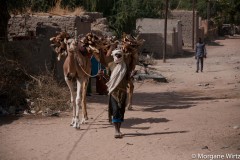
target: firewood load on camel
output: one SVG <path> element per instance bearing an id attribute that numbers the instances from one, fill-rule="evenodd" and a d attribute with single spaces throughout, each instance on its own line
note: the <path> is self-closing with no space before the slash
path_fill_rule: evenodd
<path id="1" fill-rule="evenodd" d="M 101 62 L 106 68 L 109 68 L 108 64 L 113 61 L 113 57 L 109 55 L 111 55 L 112 51 L 116 49 L 120 49 L 124 54 L 124 60 L 126 64 L 128 67 L 127 71 L 128 81 L 128 96 L 127 107 L 130 111 L 132 108 L 132 99 L 134 87 L 133 81 L 133 77 L 136 72 L 134 67 L 138 64 L 139 50 L 140 46 L 144 43 L 144 39 L 139 39 L 139 37 L 134 37 L 130 35 L 124 34 L 121 40 L 114 40 L 114 38 L 103 38 L 105 37 L 99 38 L 101 40 L 89 45 L 93 52 L 93 54 L 97 60 Z"/>
<path id="2" fill-rule="evenodd" d="M 132 109 L 132 98 L 134 86 L 133 83 L 133 75 L 135 67 L 138 62 L 139 48 L 143 43 L 143 41 L 129 35 L 124 35 L 120 41 L 112 37 L 96 36 L 95 34 L 91 33 L 86 34 L 84 37 L 70 38 L 69 34 L 65 32 L 60 32 L 57 36 L 50 38 L 51 44 L 55 51 L 57 55 L 58 60 L 60 60 L 62 56 L 66 56 L 63 67 L 64 74 L 65 80 L 70 90 L 71 98 L 71 102 L 73 105 L 73 117 L 71 125 L 76 128 L 80 128 L 79 113 L 80 103 L 81 101 L 82 113 L 82 119 L 81 123 L 85 123 L 88 118 L 87 114 L 86 101 L 86 94 L 87 86 L 89 79 L 91 71 L 91 65 L 90 58 L 92 53 L 99 62 L 100 60 L 100 53 L 106 57 L 107 57 L 103 64 L 108 70 L 107 63 L 114 60 L 111 56 L 109 56 L 114 49 L 119 48 L 124 52 L 124 59 L 126 63 L 129 67 L 127 72 L 129 77 L 128 84 L 128 103 L 127 105 L 128 109 Z M 73 79 L 77 79 L 77 95 L 74 104 L 73 83 Z"/>

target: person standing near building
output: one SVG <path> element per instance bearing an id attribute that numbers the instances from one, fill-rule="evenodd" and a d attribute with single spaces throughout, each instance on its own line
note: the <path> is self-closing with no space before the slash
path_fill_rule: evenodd
<path id="1" fill-rule="evenodd" d="M 198 73 L 199 69 L 199 62 L 201 66 L 200 65 L 201 69 L 200 67 L 201 72 L 203 72 L 203 64 L 204 60 L 202 59 L 206 58 L 207 53 L 206 50 L 205 43 L 203 43 L 201 38 L 199 38 L 197 45 L 196 43 L 195 54 L 195 59 L 197 60 L 196 65 L 196 73 Z"/>

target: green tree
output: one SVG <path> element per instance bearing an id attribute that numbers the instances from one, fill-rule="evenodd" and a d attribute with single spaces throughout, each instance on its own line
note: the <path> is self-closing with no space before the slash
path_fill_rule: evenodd
<path id="1" fill-rule="evenodd" d="M 110 25 L 114 30 L 117 36 L 121 36 L 123 32 L 130 33 L 136 28 L 136 19 L 139 18 L 160 18 L 163 16 L 163 12 L 164 3 L 160 0 L 118 0 L 114 5 L 113 9 L 112 10 L 112 14 L 108 18 Z"/>
<path id="2" fill-rule="evenodd" d="M 31 0 L 31 2 L 30 7 L 31 11 L 36 12 L 46 12 L 50 10 L 50 9 L 56 5 L 56 0 L 48 1 L 50 0 Z"/>
<path id="3" fill-rule="evenodd" d="M 7 41 L 7 30 L 8 22 L 10 18 L 10 12 L 12 13 L 16 13 L 25 11 L 26 8 L 30 6 L 30 4 L 31 4 L 29 0 L 16 0 L 18 1 L 12 0 L 0 0 L 0 18 L 1 16 L 0 25 L 0 40 Z"/>
<path id="4" fill-rule="evenodd" d="M 75 8 L 83 5 L 83 2 L 79 0 L 61 0 L 61 7 L 71 9 L 73 10 Z"/>
<path id="5" fill-rule="evenodd" d="M 10 17 L 9 12 L 14 13 L 24 12 L 27 8 L 35 12 L 46 12 L 57 4 L 57 2 L 61 1 L 61 7 L 71 9 L 73 10 L 77 7 L 83 7 L 86 11 L 93 12 L 102 12 L 104 17 L 107 17 L 111 28 L 115 30 L 116 35 L 120 36 L 123 32 L 130 33 L 135 29 L 136 18 L 163 18 L 164 14 L 165 4 L 165 0 L 51 0 L 53 1 L 45 0 L 0 0 L 0 14 L 1 18 L 0 25 L 0 39 L 6 40 L 7 34 L 7 24 Z M 210 17 L 215 20 L 215 22 L 219 24 L 226 23 L 231 23 L 240 24 L 240 0 L 196 0 L 196 9 L 201 17 L 207 18 L 207 5 L 209 2 L 210 10 Z M 169 0 L 169 6 L 170 10 L 177 9 L 183 9 L 192 10 L 192 4 L 193 0 Z"/>
<path id="6" fill-rule="evenodd" d="M 110 24 L 110 27 L 115 30 L 116 35 L 120 36 L 123 32 L 130 33 L 131 33 L 131 31 L 135 29 L 136 18 L 140 18 L 147 17 L 154 18 L 158 17 L 159 18 L 163 16 L 162 12 L 164 5 L 163 0 L 84 0 L 80 1 L 74 0 L 62 0 L 60 4 L 64 7 L 73 8 L 80 6 L 84 7 L 85 10 L 91 12 L 102 12 L 104 17 L 107 17 Z M 176 0 L 171 0 L 173 1 L 172 6 L 176 5 Z"/>
<path id="7" fill-rule="evenodd" d="M 56 5 L 57 0 L 51 0 L 53 1 L 45 0 L 0 0 L 0 14 L 1 18 L 0 23 L 0 40 L 8 41 L 7 40 L 7 30 L 8 22 L 11 17 L 10 18 L 10 14 L 15 14 L 22 13 L 26 12 L 27 9 L 36 12 L 46 12 L 50 9 Z"/>
<path id="8" fill-rule="evenodd" d="M 9 13 L 7 9 L 7 5 L 6 0 L 5 1 L 1 0 L 0 3 L 0 14 L 1 18 L 0 23 L 0 40 L 2 40 L 6 41 L 7 39 L 7 27 L 8 21 L 10 18 L 10 17 Z"/>
<path id="9" fill-rule="evenodd" d="M 192 8 L 192 4 L 193 0 L 178 0 L 178 3 L 176 8 L 172 8 L 174 9 L 178 9 L 191 10 Z M 171 5 L 171 0 L 170 3 Z"/>
<path id="10" fill-rule="evenodd" d="M 218 24 L 227 23 L 231 23 L 240 24 L 240 1 L 238 0 L 195 0 L 196 2 L 196 9 L 201 17 L 206 19 L 208 13 L 207 6 L 209 2 L 209 16 Z M 193 0 L 178 0 L 178 3 L 176 9 L 181 9 L 192 10 L 192 4 Z M 171 8 L 174 9 L 174 7 Z"/>
<path id="11" fill-rule="evenodd" d="M 239 19 L 237 19 L 237 18 L 240 13 L 240 1 L 238 0 L 220 0 L 218 1 L 219 5 L 219 10 L 218 8 L 219 17 L 222 17 L 222 21 L 225 23 L 230 23 L 234 24 L 235 23 L 239 24 Z"/>

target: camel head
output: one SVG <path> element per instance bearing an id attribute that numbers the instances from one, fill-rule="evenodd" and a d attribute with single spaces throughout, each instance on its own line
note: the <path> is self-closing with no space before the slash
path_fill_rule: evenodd
<path id="1" fill-rule="evenodd" d="M 66 32 L 60 32 L 57 36 L 53 37 L 50 38 L 51 45 L 50 45 L 53 49 L 55 52 L 57 56 L 58 61 L 62 60 L 61 59 L 61 57 L 65 56 L 66 58 L 67 54 L 67 46 L 65 42 L 64 41 L 65 39 L 69 39 L 70 37 L 70 35 Z"/>
<path id="2" fill-rule="evenodd" d="M 66 49 L 67 53 L 71 54 L 72 53 L 76 52 L 77 50 L 78 45 L 76 40 L 72 38 L 68 39 L 67 40 L 65 37 L 64 42 L 66 45 Z"/>
<path id="3" fill-rule="evenodd" d="M 142 46 L 145 40 L 144 39 L 140 39 L 139 36 L 135 37 L 131 35 L 125 34 L 123 34 L 123 37 L 121 41 L 122 41 L 122 49 L 124 53 L 134 53 L 139 51 L 137 50 L 141 47 L 139 46 Z"/>

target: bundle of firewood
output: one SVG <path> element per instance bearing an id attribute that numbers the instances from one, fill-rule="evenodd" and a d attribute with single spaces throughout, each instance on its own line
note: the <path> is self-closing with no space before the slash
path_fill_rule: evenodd
<path id="1" fill-rule="evenodd" d="M 65 38 L 68 39 L 70 38 L 70 35 L 66 32 L 60 32 L 57 36 L 49 38 L 51 39 L 49 40 L 53 43 L 51 44 L 60 44 L 62 41 L 63 43 L 63 41 Z"/>
<path id="2" fill-rule="evenodd" d="M 123 35 L 122 39 L 118 40 L 117 41 L 116 37 L 109 37 L 101 35 L 101 36 L 95 34 L 91 32 L 89 33 L 88 33 L 84 36 L 78 36 L 78 42 L 83 43 L 84 46 L 89 47 L 89 46 L 94 47 L 98 49 L 101 49 L 105 51 L 109 50 L 110 47 L 116 47 L 114 48 L 121 46 L 123 52 L 128 53 L 134 52 L 139 49 L 139 47 L 143 44 L 144 40 L 139 38 L 140 37 L 135 37 L 131 35 L 127 34 L 123 34 Z M 51 47 L 52 46 L 54 46 L 56 48 L 61 48 L 61 50 L 64 46 L 64 41 L 65 37 L 67 39 L 71 38 L 69 34 L 66 32 L 60 32 L 57 36 L 50 38 L 50 40 L 52 43 Z"/>

